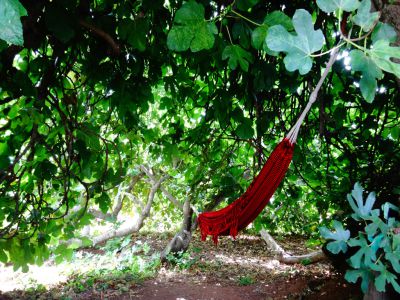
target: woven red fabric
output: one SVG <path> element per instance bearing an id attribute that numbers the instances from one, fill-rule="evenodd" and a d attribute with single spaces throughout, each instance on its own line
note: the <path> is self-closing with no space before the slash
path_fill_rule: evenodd
<path id="1" fill-rule="evenodd" d="M 293 157 L 294 145 L 286 138 L 277 145 L 260 172 L 255 178 L 244 194 L 228 206 L 217 211 L 207 212 L 201 213 L 198 217 L 198 222 L 201 233 L 202 240 L 205 240 L 208 235 L 211 235 L 216 244 L 218 241 L 218 236 L 225 235 L 230 235 L 235 238 L 238 232 L 243 229 L 252 222 L 268 203 L 274 193 L 285 175 Z"/>

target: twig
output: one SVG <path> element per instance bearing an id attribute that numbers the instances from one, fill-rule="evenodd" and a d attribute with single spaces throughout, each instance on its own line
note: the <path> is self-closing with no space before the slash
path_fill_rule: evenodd
<path id="1" fill-rule="evenodd" d="M 241 18 L 254 25 L 259 27 L 260 26 L 263 24 L 260 24 L 256 22 L 255 22 L 239 13 L 234 10 L 230 11 L 235 14 Z"/>

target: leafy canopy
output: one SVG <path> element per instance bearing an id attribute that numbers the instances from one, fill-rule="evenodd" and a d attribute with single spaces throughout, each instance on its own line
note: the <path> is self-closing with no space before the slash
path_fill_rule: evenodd
<path id="1" fill-rule="evenodd" d="M 325 227 L 320 228 L 321 235 L 328 240 L 332 240 L 327 245 L 327 249 L 336 255 L 339 251 L 347 252 L 349 247 L 354 247 L 356 251 L 349 259 L 349 264 L 351 269 L 346 272 L 345 279 L 354 283 L 360 278 L 363 280 L 361 286 L 364 293 L 367 292 L 370 281 L 373 280 L 376 289 L 381 292 L 385 292 L 387 284 L 391 284 L 396 291 L 400 293 L 400 286 L 397 282 L 397 275 L 393 273 L 399 274 L 400 268 L 399 257 L 400 251 L 399 234 L 394 231 L 400 225 L 399 221 L 389 215 L 389 210 L 399 213 L 399 208 L 389 203 L 382 204 L 381 210 L 377 209 L 372 209 L 376 200 L 374 191 L 370 193 L 365 201 L 363 199 L 363 187 L 358 183 L 356 183 L 351 193 L 347 195 L 347 199 L 353 211 L 352 218 L 357 221 L 364 221 L 366 224 L 363 231 L 358 233 L 358 236 L 350 238 L 350 232 L 344 229 L 342 223 L 335 221 L 334 226 L 336 232 L 331 232 Z M 383 210 L 383 219 L 379 216 Z"/>
<path id="2" fill-rule="evenodd" d="M 140 165 L 148 165 L 156 178 L 168 176 L 163 185 L 177 200 L 178 206 L 188 199 L 200 210 L 230 203 L 243 193 L 274 147 L 296 121 L 318 81 L 333 48 L 338 47 L 342 58 L 336 61 L 300 133 L 292 165 L 273 202 L 254 222 L 253 227 L 309 235 L 318 240 L 317 226 L 328 226 L 336 210 L 351 209 L 344 197 L 355 181 L 363 182 L 368 190 L 377 190 L 376 199 L 397 199 L 400 188 L 398 180 L 400 122 L 397 84 L 399 52 L 391 43 L 396 37 L 394 29 L 388 24 L 374 21 L 364 2 L 352 1 L 268 1 L 239 1 L 223 4 L 219 1 L 113 1 L 109 0 L 69 1 L 63 0 L 41 1 L 0 0 L 1 41 L 0 46 L 0 260 L 26 270 L 28 264 L 40 264 L 54 253 L 57 261 L 70 257 L 78 244 L 88 245 L 92 242 L 80 233 L 81 228 L 93 223 L 99 214 L 113 212 L 120 187 L 125 189 L 140 172 Z M 180 219 L 181 213 L 168 198 L 157 192 L 146 226 L 163 224 L 167 228 L 172 228 L 165 218 Z M 142 183 L 124 199 L 124 214 L 143 211 L 138 201 L 145 199 L 150 187 Z M 332 251 L 344 251 L 347 232 L 337 224 L 333 237 Z M 343 11 L 349 11 L 348 26 L 353 28 L 351 36 L 337 35 Z M 387 230 L 381 223 L 371 222 L 367 234 Z M 396 269 L 395 251 L 386 257 Z M 362 252 L 360 265 L 373 256 Z M 388 204 L 384 209 L 387 217 L 393 208 Z"/>

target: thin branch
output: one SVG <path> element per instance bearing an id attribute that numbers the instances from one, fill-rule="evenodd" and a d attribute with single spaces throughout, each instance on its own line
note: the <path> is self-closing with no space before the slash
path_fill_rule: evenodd
<path id="1" fill-rule="evenodd" d="M 168 191 L 162 186 L 160 186 L 160 189 L 161 191 L 167 198 L 169 200 L 177 207 L 181 210 L 183 209 L 183 205 Z M 140 166 L 140 167 L 143 172 L 148 176 L 153 183 L 156 182 L 155 176 L 143 165 Z"/>
<path id="2" fill-rule="evenodd" d="M 111 47 L 113 51 L 113 52 L 116 56 L 120 54 L 120 47 L 109 34 L 94 25 L 87 22 L 83 20 L 80 20 L 79 23 L 82 26 L 87 29 L 91 32 L 98 36 L 108 43 Z"/>
<path id="3" fill-rule="evenodd" d="M 130 200 L 137 204 L 141 209 L 142 210 L 144 210 L 144 205 L 142 201 L 141 201 L 136 197 L 132 194 L 128 192 L 124 192 L 123 195 L 123 196 L 127 196 L 129 199 Z"/>
<path id="4" fill-rule="evenodd" d="M 171 194 L 162 186 L 160 186 L 160 189 L 163 194 L 177 207 L 181 210 L 183 209 L 183 205 Z"/>

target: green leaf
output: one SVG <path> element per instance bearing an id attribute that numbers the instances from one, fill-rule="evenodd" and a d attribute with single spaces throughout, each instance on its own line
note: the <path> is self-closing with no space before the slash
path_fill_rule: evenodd
<path id="1" fill-rule="evenodd" d="M 400 126 L 396 126 L 392 128 L 391 131 L 391 135 L 394 140 L 398 140 L 400 136 Z"/>
<path id="2" fill-rule="evenodd" d="M 373 102 L 376 93 L 377 85 L 377 79 L 380 79 L 384 76 L 382 72 L 371 58 L 366 56 L 363 51 L 357 50 L 352 50 L 350 53 L 351 62 L 351 66 L 354 71 L 361 71 L 362 75 L 360 82 L 360 89 L 363 96 L 366 101 L 370 103 Z"/>
<path id="3" fill-rule="evenodd" d="M 0 262 L 4 263 L 4 264 L 8 262 L 8 257 L 4 250 L 0 248 Z"/>
<path id="4" fill-rule="evenodd" d="M 400 250 L 400 235 L 399 233 L 394 235 L 393 236 L 393 246 L 392 244 L 393 249 L 397 249 Z"/>
<path id="5" fill-rule="evenodd" d="M 350 261 L 352 267 L 357 269 L 360 268 L 361 264 L 361 261 L 365 253 L 365 249 L 360 248 L 353 256 L 351 256 L 349 261 Z"/>
<path id="6" fill-rule="evenodd" d="M 387 220 L 389 216 L 389 211 L 390 209 L 397 212 L 399 211 L 399 207 L 396 206 L 391 203 L 387 202 L 383 204 L 382 207 L 384 218 Z"/>
<path id="7" fill-rule="evenodd" d="M 57 170 L 57 166 L 53 164 L 48 160 L 44 160 L 37 165 L 33 174 L 38 178 L 42 179 L 49 180 L 56 174 Z"/>
<path id="8" fill-rule="evenodd" d="M 238 126 L 236 130 L 236 134 L 237 134 L 239 138 L 245 139 L 249 139 L 253 137 L 254 135 L 254 130 L 252 126 L 252 120 L 247 118 L 244 118 L 243 120 Z"/>
<path id="9" fill-rule="evenodd" d="M 379 242 L 382 238 L 382 236 L 377 238 L 376 245 L 370 247 L 367 241 L 360 232 L 358 238 L 353 238 L 348 241 L 348 245 L 351 247 L 361 247 L 354 255 L 350 257 L 349 261 L 351 266 L 355 268 L 360 268 L 364 264 L 371 268 L 375 264 L 376 260 L 376 252 L 379 247 Z M 363 263 L 362 258 L 364 258 Z"/>
<path id="10" fill-rule="evenodd" d="M 56 264 L 62 263 L 62 262 L 67 260 L 71 260 L 74 250 L 70 248 L 65 244 L 61 244 L 55 249 L 54 253 L 56 254 L 55 260 Z"/>
<path id="11" fill-rule="evenodd" d="M 251 38 L 252 38 L 252 44 L 254 48 L 258 50 L 262 49 L 267 33 L 269 26 L 265 24 L 262 24 L 262 25 L 253 30 Z"/>
<path id="12" fill-rule="evenodd" d="M 0 38 L 7 42 L 11 44 L 19 45 L 23 46 L 23 32 L 21 20 L 20 18 L 27 15 L 27 12 L 20 2 L 17 0 L 1 0 L 0 3 Z"/>
<path id="13" fill-rule="evenodd" d="M 379 18 L 379 12 L 375 12 L 371 13 L 371 1 L 369 0 L 363 0 L 360 5 L 357 11 L 357 13 L 352 19 L 355 24 L 361 27 L 364 32 L 369 32 L 372 28 L 375 23 Z"/>
<path id="14" fill-rule="evenodd" d="M 100 196 L 100 197 L 95 198 L 95 203 L 99 205 L 100 210 L 104 213 L 108 213 L 107 212 L 111 204 L 111 200 L 107 193 L 103 192 Z"/>
<path id="15" fill-rule="evenodd" d="M 400 250 L 398 250 L 393 252 L 387 253 L 385 254 L 385 258 L 391 263 L 393 268 L 396 272 L 400 274 Z"/>
<path id="16" fill-rule="evenodd" d="M 218 32 L 217 28 L 214 23 L 208 23 L 206 24 L 198 27 L 197 32 L 194 39 L 192 40 L 190 48 L 192 52 L 197 52 L 202 50 L 206 50 L 212 48 L 214 44 L 214 35 Z"/>
<path id="17" fill-rule="evenodd" d="M 386 282 L 391 283 L 396 282 L 397 280 L 397 276 L 386 269 L 382 271 L 380 275 L 376 277 L 375 282 L 375 286 L 378 292 L 385 292 L 386 290 Z M 394 286 L 396 285 L 395 283 Z"/>
<path id="18" fill-rule="evenodd" d="M 379 40 L 387 40 L 390 42 L 395 42 L 397 37 L 397 34 L 394 28 L 388 24 L 379 22 L 372 32 L 372 34 L 371 38 L 373 42 L 374 43 Z"/>
<path id="19" fill-rule="evenodd" d="M 251 32 L 250 28 L 249 27 L 246 23 L 242 22 L 240 22 L 234 24 L 232 30 L 232 36 L 234 40 L 239 40 L 239 44 L 244 48 L 246 49 L 249 48 L 250 44 L 250 39 L 249 35 Z"/>
<path id="20" fill-rule="evenodd" d="M 222 54 L 222 59 L 224 60 L 228 59 L 228 63 L 229 67 L 233 70 L 235 70 L 238 65 L 239 64 L 242 70 L 246 72 L 248 71 L 249 63 L 253 61 L 253 58 L 251 54 L 237 45 L 233 45 L 229 46 L 226 46 Z"/>
<path id="21" fill-rule="evenodd" d="M 196 52 L 209 49 L 213 47 L 215 38 L 213 37 L 218 31 L 214 23 L 208 22 L 204 19 L 204 7 L 194 1 L 189 1 L 182 5 L 182 6 L 176 13 L 173 26 L 167 37 L 167 45 L 170 50 L 179 51 L 184 51 L 190 48 L 192 52 Z"/>
<path id="22" fill-rule="evenodd" d="M 361 287 L 362 291 L 365 293 L 367 292 L 368 288 L 372 275 L 370 271 L 365 269 L 359 269 L 357 270 L 347 270 L 345 274 L 345 278 L 348 282 L 355 283 L 357 282 L 358 278 L 362 277 L 361 278 L 362 280 Z"/>
<path id="23" fill-rule="evenodd" d="M 317 0 L 317 4 L 320 9 L 327 13 L 331 13 L 338 9 L 349 12 L 356 10 L 359 7 L 360 3 L 358 0 Z"/>
<path id="24" fill-rule="evenodd" d="M 372 192 L 368 195 L 364 205 L 363 194 L 363 189 L 361 185 L 357 182 L 358 183 L 355 183 L 354 187 L 351 193 L 347 195 L 347 199 L 351 207 L 355 213 L 354 215 L 353 213 L 353 218 L 357 219 L 358 221 L 359 217 L 364 218 L 369 217 L 371 214 L 373 205 L 374 205 L 376 198 L 375 194 L 376 193 Z"/>
<path id="25" fill-rule="evenodd" d="M 267 15 L 264 20 L 262 25 L 253 30 L 252 35 L 252 43 L 254 48 L 259 50 L 263 48 L 268 54 L 274 54 L 268 47 L 266 43 L 266 38 L 269 27 L 277 25 L 281 25 L 289 31 L 293 30 L 293 24 L 291 19 L 287 15 L 280 11 L 274 11 Z"/>
<path id="26" fill-rule="evenodd" d="M 101 146 L 99 138 L 91 132 L 86 132 L 82 130 L 77 130 L 77 138 L 85 143 L 90 149 L 94 151 L 98 151 L 101 150 Z"/>
<path id="27" fill-rule="evenodd" d="M 397 277 L 395 276 L 390 276 L 392 277 L 388 278 L 389 283 L 390 282 L 397 293 L 400 294 L 400 285 L 398 283 Z"/>
<path id="28" fill-rule="evenodd" d="M 0 156 L 3 155 L 5 156 L 9 154 L 9 148 L 7 143 L 5 142 L 0 142 Z"/>
<path id="29" fill-rule="evenodd" d="M 268 14 L 264 19 L 263 24 L 270 26 L 278 25 L 282 25 L 283 27 L 289 31 L 291 31 L 294 29 L 292 21 L 289 16 L 288 16 L 281 11 L 272 11 L 274 12 Z"/>
<path id="30" fill-rule="evenodd" d="M 386 282 L 386 278 L 384 274 L 383 273 L 378 276 L 377 276 L 375 280 L 375 284 L 377 291 L 382 292 L 386 291 L 385 290 Z"/>
<path id="31" fill-rule="evenodd" d="M 134 20 L 126 19 L 121 21 L 118 27 L 118 33 L 120 34 L 121 38 L 127 40 L 130 45 L 135 49 L 137 49 L 140 51 L 145 51 L 147 44 L 147 34 L 149 29 L 149 25 L 146 19 L 142 18 L 139 18 Z"/>
<path id="32" fill-rule="evenodd" d="M 347 252 L 347 250 L 348 248 L 346 243 L 342 241 L 332 241 L 334 242 L 330 242 L 327 244 L 327 248 L 331 253 L 336 254 L 340 253 L 338 252 L 343 252 L 343 253 Z"/>
<path id="33" fill-rule="evenodd" d="M 293 23 L 297 35 L 292 35 L 281 25 L 272 26 L 268 31 L 266 41 L 267 45 L 271 50 L 288 53 L 284 59 L 284 62 L 287 70 L 292 72 L 298 69 L 301 75 L 307 74 L 311 70 L 312 64 L 311 54 L 321 49 L 324 43 L 324 36 L 321 30 L 314 30 L 311 15 L 305 10 L 301 9 L 296 11 L 293 17 Z"/>
<path id="34" fill-rule="evenodd" d="M 369 224 L 365 227 L 365 232 L 366 232 L 368 236 L 374 236 L 376 233 L 379 227 L 379 225 L 373 222 Z"/>
<path id="35" fill-rule="evenodd" d="M 377 40 L 373 45 L 372 49 L 366 51 L 378 67 L 387 72 L 392 73 L 400 79 L 400 64 L 392 61 L 392 59 L 400 59 L 400 47 L 394 47 L 390 46 L 390 41 L 386 40 Z"/>
<path id="36" fill-rule="evenodd" d="M 334 240 L 333 242 L 329 242 L 327 245 L 327 249 L 334 254 L 337 254 L 342 251 L 344 254 L 347 250 L 347 242 L 350 237 L 350 231 L 348 230 L 344 230 L 342 223 L 339 222 L 335 220 L 334 219 L 333 224 L 335 231 L 331 231 L 327 228 L 323 226 L 319 228 L 321 236 L 326 239 L 330 240 Z"/>

